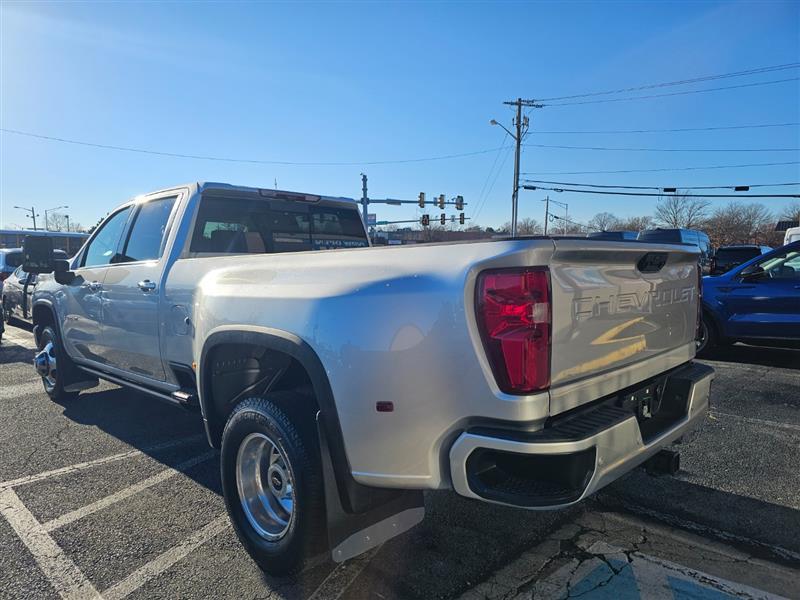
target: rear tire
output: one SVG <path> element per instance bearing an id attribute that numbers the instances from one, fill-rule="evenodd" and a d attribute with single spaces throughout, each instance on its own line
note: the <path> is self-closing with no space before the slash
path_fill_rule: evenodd
<path id="1" fill-rule="evenodd" d="M 249 554 L 262 570 L 274 576 L 289 575 L 300 571 L 311 563 L 311 559 L 323 552 L 327 546 L 323 481 L 315 422 L 302 422 L 300 417 L 290 417 L 283 407 L 295 408 L 309 401 L 307 397 L 291 392 L 278 392 L 262 397 L 253 397 L 243 401 L 234 409 L 224 429 L 221 447 L 221 477 L 226 507 L 237 535 Z"/>
<path id="2" fill-rule="evenodd" d="M 704 311 L 702 318 L 700 328 L 700 335 L 697 343 L 696 356 L 701 357 L 709 355 L 719 343 L 719 337 L 715 325 L 709 316 Z"/>
<path id="3" fill-rule="evenodd" d="M 58 403 L 63 403 L 74 399 L 78 396 L 78 392 L 66 392 L 64 386 L 68 378 L 68 374 L 75 370 L 73 364 L 64 351 L 57 333 L 53 326 L 49 325 L 44 328 L 39 336 L 38 352 L 35 362 L 39 371 L 38 362 L 46 360 L 48 365 L 47 374 L 40 373 L 45 391 L 52 400 Z M 39 356 L 45 354 L 46 356 Z"/>

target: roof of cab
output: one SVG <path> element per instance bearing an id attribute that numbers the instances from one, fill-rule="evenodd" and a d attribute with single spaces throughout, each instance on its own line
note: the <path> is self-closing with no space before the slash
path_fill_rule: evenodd
<path id="1" fill-rule="evenodd" d="M 267 188 L 259 188 L 255 187 L 230 184 L 219 182 L 197 182 L 199 192 L 210 190 L 233 191 L 256 194 L 269 198 L 283 195 L 287 197 L 291 195 L 311 197 L 317 198 L 322 200 L 340 202 L 351 204 L 357 204 L 356 200 L 346 197 L 337 197 L 311 193 Z"/>

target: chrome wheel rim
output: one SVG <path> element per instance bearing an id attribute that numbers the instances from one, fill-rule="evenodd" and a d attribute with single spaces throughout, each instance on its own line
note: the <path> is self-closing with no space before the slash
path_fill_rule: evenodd
<path id="1" fill-rule="evenodd" d="M 54 346 L 52 342 L 47 342 L 41 350 L 36 356 L 34 360 L 34 364 L 37 371 L 39 373 L 48 389 L 52 389 L 56 386 L 57 368 L 57 361 Z"/>
<path id="2" fill-rule="evenodd" d="M 285 535 L 291 525 L 294 515 L 294 479 L 290 465 L 282 449 L 264 433 L 251 433 L 241 443 L 237 454 L 236 467 L 236 480 L 240 501 L 247 520 L 259 536 L 269 541 L 277 541 Z"/>
<path id="3" fill-rule="evenodd" d="M 696 351 L 697 353 L 701 352 L 704 348 L 707 342 L 708 333 L 706 321 L 702 319 L 700 327 L 699 335 L 696 341 Z"/>

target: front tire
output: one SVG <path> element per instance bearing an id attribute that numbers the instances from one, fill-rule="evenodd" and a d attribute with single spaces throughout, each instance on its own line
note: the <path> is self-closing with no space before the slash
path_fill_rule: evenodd
<path id="1" fill-rule="evenodd" d="M 44 327 L 39 337 L 38 347 L 39 351 L 34 360 L 37 371 L 41 376 L 45 391 L 52 400 L 58 403 L 62 403 L 72 400 L 78 396 L 78 392 L 67 392 L 64 388 L 67 376 L 71 369 L 72 363 L 64 351 L 57 333 L 53 326 L 48 325 Z"/>
<path id="2" fill-rule="evenodd" d="M 319 449 L 313 418 L 291 417 L 282 407 L 295 408 L 310 399 L 291 392 L 277 392 L 266 396 L 249 398 L 235 408 L 224 429 L 221 448 L 221 477 L 226 507 L 237 535 L 247 551 L 263 571 L 276 576 L 288 575 L 301 571 L 326 547 L 327 535 L 325 520 L 324 495 Z"/>

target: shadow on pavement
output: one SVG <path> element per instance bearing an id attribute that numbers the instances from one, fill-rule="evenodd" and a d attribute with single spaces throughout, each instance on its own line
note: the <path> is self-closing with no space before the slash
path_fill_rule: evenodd
<path id="1" fill-rule="evenodd" d="M 702 360 L 739 363 L 800 370 L 800 349 L 757 346 L 751 346 L 740 344 L 728 346 L 718 346 L 703 356 Z"/>
<path id="2" fill-rule="evenodd" d="M 597 497 L 599 503 L 608 508 L 625 510 L 659 520 L 668 524 L 726 542 L 744 546 L 751 554 L 783 563 L 796 568 L 800 566 L 800 510 L 668 477 L 653 477 L 637 469 L 600 492 Z"/>
<path id="3" fill-rule="evenodd" d="M 426 518 L 420 525 L 383 545 L 347 593 L 352 597 L 420 598 L 457 596 L 501 567 L 525 550 L 545 539 L 548 533 L 578 513 L 582 508 L 551 512 L 531 512 L 468 500 L 449 492 L 426 493 Z M 172 452 L 147 450 L 154 445 L 205 433 L 200 415 L 182 410 L 140 393 L 120 388 L 83 392 L 77 399 L 63 406 L 63 415 L 77 423 L 95 427 L 173 468 L 178 461 Z M 272 598 L 306 598 L 319 586 L 335 565 L 323 559 L 320 565 L 304 572 L 294 579 L 278 579 L 263 575 L 264 586 Z M 186 475 L 198 484 L 222 496 L 217 458 L 208 469 L 194 469 Z M 208 450 L 204 437 L 196 442 L 198 454 Z"/>

